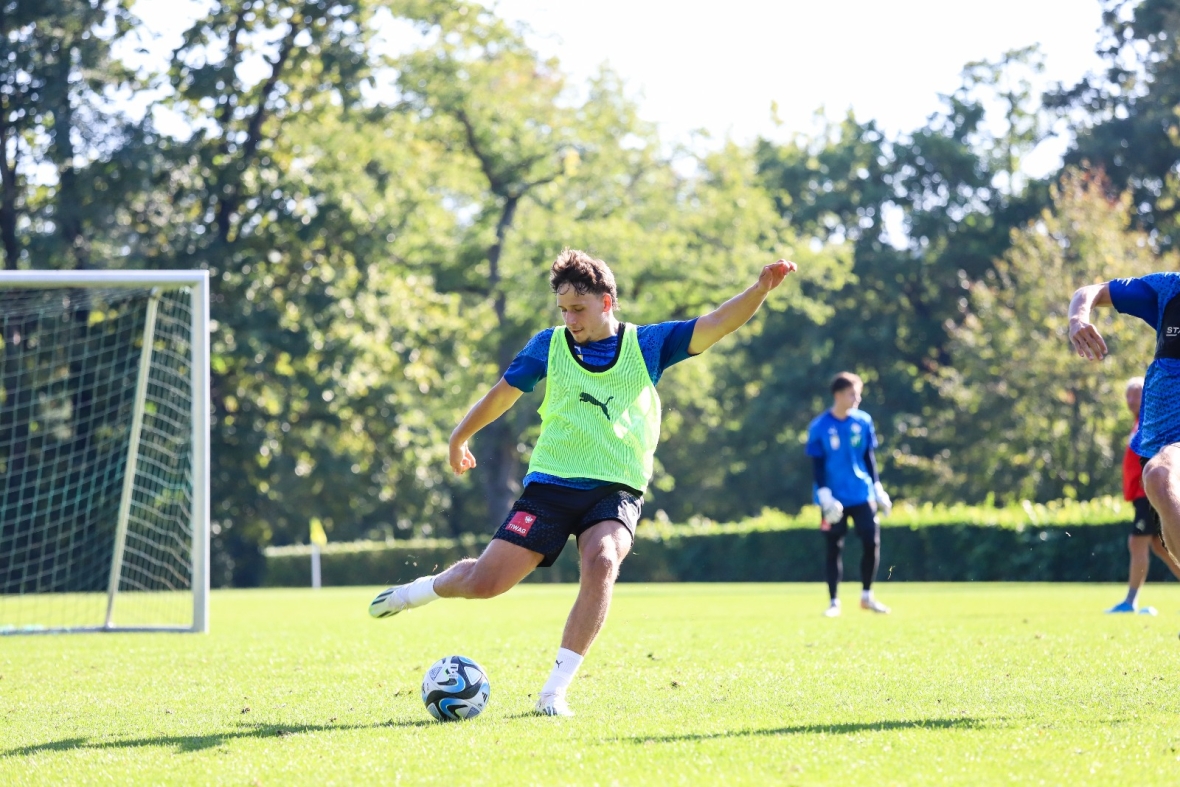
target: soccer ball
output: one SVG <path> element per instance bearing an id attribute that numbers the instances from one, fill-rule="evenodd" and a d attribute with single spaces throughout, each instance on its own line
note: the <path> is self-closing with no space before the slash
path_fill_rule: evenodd
<path id="1" fill-rule="evenodd" d="M 437 720 L 446 721 L 469 719 L 478 715 L 487 704 L 490 688 L 486 673 L 475 661 L 462 656 L 449 656 L 436 661 L 426 673 L 422 685 L 422 699 L 429 713 Z"/>

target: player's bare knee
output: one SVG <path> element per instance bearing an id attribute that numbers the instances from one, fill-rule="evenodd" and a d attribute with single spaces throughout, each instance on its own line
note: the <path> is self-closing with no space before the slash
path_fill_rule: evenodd
<path id="1" fill-rule="evenodd" d="M 1170 445 L 1165 447 L 1147 463 L 1144 469 L 1144 473 L 1150 471 L 1165 478 L 1170 478 L 1175 483 L 1180 483 L 1180 445 Z"/>
<path id="2" fill-rule="evenodd" d="M 583 573 L 598 580 L 612 580 L 617 577 L 621 560 L 618 550 L 613 543 L 607 542 L 596 546 L 584 554 L 582 559 Z"/>
<path id="3" fill-rule="evenodd" d="M 1144 468 L 1142 478 L 1144 489 L 1149 499 L 1158 507 L 1158 501 L 1166 499 L 1169 484 L 1178 482 L 1173 476 L 1180 471 L 1180 468 L 1170 467 L 1168 462 L 1152 460 Z"/>

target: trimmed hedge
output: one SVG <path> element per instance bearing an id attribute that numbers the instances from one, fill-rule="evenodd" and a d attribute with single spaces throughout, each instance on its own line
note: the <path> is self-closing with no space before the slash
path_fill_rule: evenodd
<path id="1" fill-rule="evenodd" d="M 1127 569 L 1126 525 L 1057 526 L 1019 530 L 966 524 L 950 524 L 917 528 L 883 527 L 880 580 L 915 581 L 1125 581 Z M 818 582 L 823 580 L 823 539 L 818 531 L 784 530 L 676 538 L 648 545 L 641 540 L 623 566 L 622 579 L 640 581 L 747 581 Z M 846 539 L 845 576 L 852 580 L 858 577 L 859 542 L 852 536 Z M 1155 567 L 1166 576 L 1165 567 Z"/>
<path id="2" fill-rule="evenodd" d="M 1023 509 L 1028 519 L 997 517 L 987 524 L 962 522 L 909 524 L 947 511 L 914 509 L 898 511 L 882 528 L 880 581 L 1044 581 L 1125 582 L 1127 577 L 1127 537 L 1130 505 L 1107 499 L 1074 506 L 1040 507 L 1044 510 Z M 620 581 L 738 582 L 742 581 L 817 582 L 823 581 L 823 538 L 815 524 L 817 516 L 806 510 L 797 518 L 770 511 L 745 522 L 725 525 L 701 521 L 688 525 L 646 521 L 641 524 L 636 544 L 622 567 Z M 487 539 L 468 536 L 460 540 L 431 540 L 329 544 L 320 558 L 325 585 L 376 585 L 401 583 L 441 569 L 460 558 L 477 555 Z M 266 586 L 307 586 L 310 574 L 309 546 L 268 548 Z M 570 545 L 552 568 L 535 572 L 528 581 L 572 582 L 578 579 L 577 551 Z M 851 534 L 845 556 L 846 578 L 856 579 L 860 544 Z M 1171 575 L 1159 561 L 1152 561 L 1150 580 L 1159 581 Z M 1061 524 L 1059 519 L 1072 513 L 1093 524 Z M 1058 520 L 1056 524 L 1026 524 L 1027 519 Z"/>

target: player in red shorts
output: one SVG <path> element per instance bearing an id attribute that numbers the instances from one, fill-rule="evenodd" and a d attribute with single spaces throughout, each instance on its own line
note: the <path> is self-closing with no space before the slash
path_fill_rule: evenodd
<path id="1" fill-rule="evenodd" d="M 1130 556 L 1129 583 L 1127 595 L 1122 602 L 1107 610 L 1108 613 L 1134 613 L 1156 615 L 1156 608 L 1149 606 L 1139 608 L 1138 603 L 1138 593 L 1148 574 L 1151 552 L 1166 564 L 1175 576 L 1180 580 L 1180 567 L 1164 548 L 1160 532 L 1160 520 L 1147 498 L 1142 481 L 1142 470 L 1143 460 L 1133 452 L 1128 444 L 1125 450 L 1123 465 L 1123 482 L 1124 498 L 1134 505 L 1134 517 L 1127 543 Z M 1128 381 L 1126 388 L 1126 403 L 1138 426 L 1144 379 L 1137 376 Z"/>

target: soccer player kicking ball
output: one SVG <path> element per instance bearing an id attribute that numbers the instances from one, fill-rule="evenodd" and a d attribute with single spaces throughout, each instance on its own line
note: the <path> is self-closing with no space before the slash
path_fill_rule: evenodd
<path id="1" fill-rule="evenodd" d="M 1142 460 L 1128 446 L 1125 451 L 1123 465 L 1123 480 L 1124 498 L 1133 504 L 1134 515 L 1128 540 L 1128 549 L 1130 553 L 1129 585 L 1127 595 L 1123 601 L 1109 609 L 1106 613 L 1136 613 L 1152 615 L 1158 614 L 1154 607 L 1138 607 L 1138 594 L 1147 577 L 1151 553 L 1155 553 L 1169 568 L 1176 577 L 1180 580 L 1180 565 L 1165 551 L 1160 534 L 1160 522 L 1145 493 L 1142 482 Z M 1138 427 L 1144 381 L 1142 377 L 1135 377 L 1128 381 L 1125 393 L 1127 406 L 1136 420 L 1136 426 L 1131 435 L 1132 443 Z"/>
<path id="2" fill-rule="evenodd" d="M 1082 287 L 1073 294 L 1069 308 L 1069 335 L 1072 346 L 1081 357 L 1101 361 L 1108 351 L 1105 341 L 1090 320 L 1092 309 L 1097 306 L 1113 306 L 1118 312 L 1140 317 L 1157 331 L 1156 351 L 1145 376 L 1138 429 L 1129 445 L 1143 463 L 1142 481 L 1147 497 L 1158 515 L 1164 547 L 1175 558 L 1180 552 L 1180 272 L 1159 272 L 1136 278 L 1120 279 Z"/>
<path id="3" fill-rule="evenodd" d="M 566 623 L 555 664 L 535 706 L 538 714 L 570 716 L 566 691 L 605 620 L 621 562 L 631 549 L 660 431 L 661 405 L 655 386 L 666 368 L 706 349 L 747 322 L 766 298 L 797 266 L 782 259 L 764 267 L 755 283 L 710 313 L 694 320 L 639 326 L 621 323 L 616 317 L 617 287 L 609 266 L 583 252 L 566 249 L 550 269 L 550 284 L 565 324 L 534 336 L 491 390 L 471 408 L 450 438 L 450 466 L 459 475 L 477 467 L 467 440 L 511 408 L 544 377 L 548 380 L 540 411 L 543 425 L 524 480 L 524 491 L 479 558 L 461 560 L 441 573 L 382 591 L 370 605 L 370 615 L 381 618 L 443 598 L 490 598 L 506 592 L 539 566 L 552 566 L 572 534 L 576 539 L 581 569 L 580 590 Z"/>
<path id="4" fill-rule="evenodd" d="M 887 516 L 893 506 L 880 483 L 874 453 L 877 442 L 871 416 L 858 408 L 863 390 L 863 381 L 855 374 L 842 372 L 833 379 L 830 389 L 833 397 L 833 406 L 810 422 L 806 452 L 813 460 L 814 476 L 814 498 L 822 512 L 821 528 L 826 538 L 825 573 L 830 595 L 830 604 L 824 615 L 835 618 L 841 611 L 837 590 L 843 574 L 842 551 L 850 519 L 863 546 L 861 565 L 862 592 L 861 608 L 888 615 L 889 608 L 874 598 L 871 588 L 879 565 L 880 533 L 877 513 Z"/>

